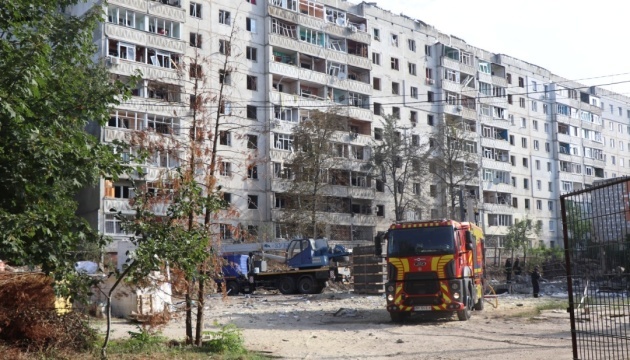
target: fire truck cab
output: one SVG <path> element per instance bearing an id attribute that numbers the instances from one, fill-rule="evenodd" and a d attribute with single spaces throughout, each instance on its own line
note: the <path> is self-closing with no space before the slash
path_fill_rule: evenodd
<path id="1" fill-rule="evenodd" d="M 447 312 L 456 313 L 460 321 L 465 321 L 470 318 L 473 310 L 483 310 L 484 279 L 485 271 L 484 235 L 481 229 L 472 223 L 444 219 L 408 222 L 399 222 L 391 225 L 387 232 L 379 234 L 375 239 L 375 255 L 387 257 L 387 279 L 386 288 L 387 309 L 393 322 L 401 322 L 413 312 Z"/>

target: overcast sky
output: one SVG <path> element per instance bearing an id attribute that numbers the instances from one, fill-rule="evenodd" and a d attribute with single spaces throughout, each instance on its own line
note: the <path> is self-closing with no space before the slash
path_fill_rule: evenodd
<path id="1" fill-rule="evenodd" d="M 462 0 L 367 0 L 377 2 L 378 6 L 395 14 L 401 13 L 434 26 L 441 32 L 459 37 L 472 45 L 494 53 L 503 53 L 545 68 L 560 76 L 590 85 L 600 85 L 617 82 L 627 82 L 622 84 L 601 86 L 610 90 L 630 96 L 630 55 L 625 27 L 630 13 L 630 3 L 622 0 L 602 0 L 589 2 L 580 0 L 482 0 L 478 1 Z M 590 80 L 580 79 L 595 78 Z"/>

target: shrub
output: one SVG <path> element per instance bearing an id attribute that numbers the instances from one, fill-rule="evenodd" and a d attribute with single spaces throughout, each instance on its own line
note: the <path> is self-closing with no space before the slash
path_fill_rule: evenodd
<path id="1" fill-rule="evenodd" d="M 237 354 L 246 352 L 244 345 L 244 340 L 241 331 L 233 324 L 228 324 L 221 327 L 221 329 L 215 332 L 209 331 L 204 331 L 204 337 L 209 337 L 209 341 L 204 341 L 204 346 L 206 347 L 211 351 L 217 353 L 230 353 Z M 215 321 L 215 326 L 219 326 L 218 325 Z"/>

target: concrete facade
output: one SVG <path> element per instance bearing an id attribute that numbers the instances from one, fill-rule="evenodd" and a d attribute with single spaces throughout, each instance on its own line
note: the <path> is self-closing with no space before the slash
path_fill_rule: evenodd
<path id="1" fill-rule="evenodd" d="M 488 247 L 500 246 L 508 225 L 526 217 L 541 223 L 543 232 L 531 245 L 559 246 L 562 242 L 559 194 L 591 186 L 595 180 L 630 175 L 630 98 L 568 80 L 522 60 L 477 48 L 454 36 L 447 35 L 422 21 L 398 15 L 367 2 L 356 4 L 339 0 L 255 0 L 241 1 L 219 0 L 110 0 L 102 26 L 95 35 L 100 57 L 109 66 L 112 74 L 124 79 L 141 69 L 143 80 L 131 99 L 114 109 L 109 126 L 93 130 L 105 142 L 129 139 L 130 131 L 150 128 L 174 132 L 185 143 L 190 125 L 189 97 L 193 82 L 187 67 L 200 56 L 205 58 L 206 89 L 212 93 L 219 90 L 224 47 L 233 30 L 230 80 L 224 90 L 232 112 L 226 118 L 228 138 L 217 147 L 223 163 L 230 163 L 230 170 L 218 176 L 222 191 L 231 194 L 231 204 L 238 217 L 219 214 L 217 223 L 227 240 L 232 237 L 225 225 L 247 229 L 266 240 L 290 236 L 277 221 L 284 210 L 280 196 L 287 187 L 283 167 L 293 153 L 291 133 L 294 125 L 308 118 L 309 110 L 339 107 L 350 118 L 351 132 L 336 134 L 334 143 L 340 147 L 339 168 L 355 180 L 348 186 L 334 185 L 331 196 L 359 206 L 344 212 L 323 214 L 329 224 L 327 235 L 334 241 L 369 242 L 377 231 L 386 229 L 395 218 L 392 197 L 362 170 L 383 126 L 383 114 L 399 113 L 401 132 L 408 142 L 414 135 L 428 142 L 441 122 L 456 119 L 468 130 L 467 145 L 478 161 L 462 165 L 479 171 L 478 177 L 463 185 L 468 220 L 480 222 L 488 236 Z M 123 179 L 114 183 L 104 178 L 98 188 L 84 191 L 81 212 L 101 232 L 119 240 L 126 236 L 113 217 L 113 210 L 129 211 L 130 181 Z M 407 219 L 444 217 L 446 200 L 444 186 L 431 177 L 420 185 L 424 206 L 408 213 Z M 179 163 L 167 154 L 157 154 L 155 162 L 147 163 L 144 180 L 150 182 Z M 251 209 L 251 195 L 257 197 L 256 207 Z M 251 167 L 256 166 L 256 177 L 251 176 Z M 256 138 L 256 147 L 248 143 Z"/>

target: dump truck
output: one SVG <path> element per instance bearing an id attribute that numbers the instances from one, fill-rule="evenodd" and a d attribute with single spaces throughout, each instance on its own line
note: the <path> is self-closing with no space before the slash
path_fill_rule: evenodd
<path id="1" fill-rule="evenodd" d="M 223 269 L 223 278 L 216 281 L 220 284 L 224 283 L 229 295 L 235 295 L 239 293 L 249 293 L 259 288 L 270 290 L 277 290 L 284 294 L 312 294 L 319 293 L 325 288 L 327 281 L 341 281 L 348 275 L 345 267 L 338 265 L 349 260 L 350 253 L 341 244 L 330 248 L 327 239 L 304 239 L 278 242 L 234 244 L 223 245 L 221 249 L 222 255 L 227 264 Z M 268 270 L 266 259 L 280 260 L 288 266 L 289 270 L 272 271 Z M 283 251 L 284 255 L 272 254 Z"/>
<path id="2" fill-rule="evenodd" d="M 443 219 L 419 221 L 398 222 L 390 226 L 387 232 L 378 234 L 375 239 L 375 255 L 387 257 L 387 280 L 385 287 L 387 309 L 393 322 L 402 322 L 412 313 L 448 312 L 457 314 L 459 320 L 465 321 L 470 318 L 473 310 L 483 310 L 484 304 L 485 266 L 484 235 L 481 229 L 473 223 Z"/>

